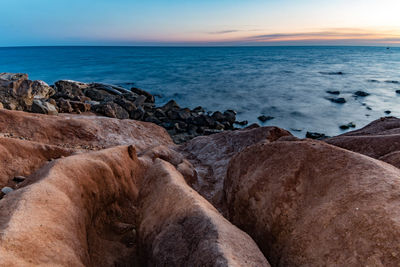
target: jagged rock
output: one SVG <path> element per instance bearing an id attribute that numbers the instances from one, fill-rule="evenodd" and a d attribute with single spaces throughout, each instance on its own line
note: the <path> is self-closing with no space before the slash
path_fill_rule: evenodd
<path id="1" fill-rule="evenodd" d="M 51 115 L 57 115 L 58 113 L 56 107 L 48 102 L 44 101 L 40 99 L 35 99 L 31 107 L 31 111 L 34 113 L 46 114 Z"/>
<path id="2" fill-rule="evenodd" d="M 340 91 L 334 90 L 330 90 L 326 91 L 327 93 L 335 95 L 339 95 L 340 93 Z"/>
<path id="3" fill-rule="evenodd" d="M 143 119 L 145 112 L 143 108 L 142 107 L 138 107 L 137 109 L 132 111 L 130 114 L 130 118 L 134 120 L 139 120 Z"/>
<path id="4" fill-rule="evenodd" d="M 57 106 L 59 107 L 59 111 L 62 113 L 69 113 L 73 112 L 73 109 L 71 105 L 69 100 L 65 100 L 64 98 L 59 98 L 57 103 L 58 104 Z"/>
<path id="5" fill-rule="evenodd" d="M 328 138 L 328 136 L 326 136 L 326 135 L 322 133 L 312 132 L 307 132 L 306 134 L 306 138 L 314 139 L 318 140 L 322 140 Z"/>
<path id="6" fill-rule="evenodd" d="M 75 81 L 67 80 L 60 80 L 56 82 L 55 81 L 54 88 L 55 86 L 56 93 L 53 98 L 57 98 L 72 99 L 77 96 L 84 96 L 83 90 L 88 88 L 89 84 L 84 83 Z"/>
<path id="7" fill-rule="evenodd" d="M 371 95 L 369 93 L 362 91 L 356 91 L 354 94 L 355 96 L 360 97 L 365 97 Z"/>
<path id="8" fill-rule="evenodd" d="M 160 108 L 165 112 L 166 112 L 170 110 L 176 109 L 180 109 L 179 105 L 173 100 L 171 100 L 163 106 Z"/>
<path id="9" fill-rule="evenodd" d="M 252 146 L 237 154 L 230 162 L 224 189 L 231 221 L 251 235 L 273 266 L 351 266 L 355 265 L 366 266 L 396 266 L 400 261 L 400 244 L 397 239 L 400 234 L 400 224 L 398 208 L 400 204 L 400 170 L 385 163 L 317 141 L 280 141 Z"/>
<path id="10" fill-rule="evenodd" d="M 113 118 L 123 119 L 127 119 L 129 118 L 129 114 L 127 111 L 117 104 L 113 102 L 107 102 L 94 106 L 93 105 L 93 110 L 108 117 Z"/>
<path id="11" fill-rule="evenodd" d="M 137 107 L 142 106 L 143 106 L 146 100 L 146 97 L 142 95 L 141 95 L 137 97 L 133 104 Z"/>
<path id="12" fill-rule="evenodd" d="M 132 86 L 131 91 L 134 93 L 138 95 L 142 95 L 146 97 L 146 100 L 145 101 L 150 103 L 154 103 L 155 101 L 154 96 L 151 94 L 143 90 L 138 88 L 133 87 Z"/>
<path id="13" fill-rule="evenodd" d="M 266 121 L 274 119 L 274 118 L 275 117 L 262 115 L 257 118 L 262 122 L 266 122 Z"/>
<path id="14" fill-rule="evenodd" d="M 112 94 L 106 91 L 90 87 L 91 88 L 86 89 L 84 94 L 92 100 L 101 102 L 104 101 L 112 101 L 115 99 L 115 95 Z"/>
<path id="15" fill-rule="evenodd" d="M 329 98 L 327 99 L 334 103 L 343 104 L 347 102 L 344 98 Z"/>
<path id="16" fill-rule="evenodd" d="M 79 112 L 86 112 L 91 110 L 91 106 L 90 104 L 76 101 L 69 101 L 70 104 L 73 110 Z"/>

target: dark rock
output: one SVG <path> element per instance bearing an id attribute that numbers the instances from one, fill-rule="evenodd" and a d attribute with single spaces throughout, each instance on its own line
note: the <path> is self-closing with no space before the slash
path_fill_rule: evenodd
<path id="1" fill-rule="evenodd" d="M 215 125 L 215 129 L 220 130 L 224 130 L 225 128 L 224 124 L 220 123 L 221 122 L 216 121 Z"/>
<path id="2" fill-rule="evenodd" d="M 357 91 L 353 94 L 356 96 L 361 97 L 365 97 L 371 95 L 369 93 L 362 91 Z"/>
<path id="3" fill-rule="evenodd" d="M 326 135 L 322 133 L 312 132 L 307 132 L 306 134 L 306 138 L 321 140 L 328 138 L 328 136 L 326 136 Z"/>
<path id="4" fill-rule="evenodd" d="M 79 111 L 80 112 L 86 112 L 91 110 L 91 106 L 90 104 L 76 101 L 69 101 L 70 104 L 73 110 L 77 112 Z"/>
<path id="5" fill-rule="evenodd" d="M 137 97 L 133 104 L 137 107 L 142 106 L 144 105 L 142 104 L 144 104 L 146 100 L 146 96 L 141 95 Z"/>
<path id="6" fill-rule="evenodd" d="M 380 81 L 373 79 L 369 79 L 371 80 L 367 80 L 367 82 L 377 83 Z"/>
<path id="7" fill-rule="evenodd" d="M 174 129 L 175 124 L 171 122 L 163 122 L 159 125 L 168 130 Z"/>
<path id="8" fill-rule="evenodd" d="M 344 75 L 344 73 L 340 71 L 338 72 L 319 72 L 320 74 L 327 75 Z"/>
<path id="9" fill-rule="evenodd" d="M 108 117 L 122 119 L 127 119 L 129 118 L 129 114 L 127 111 L 117 104 L 113 102 L 105 102 L 107 103 L 102 103 L 96 106 L 93 106 L 93 110 Z"/>
<path id="10" fill-rule="evenodd" d="M 204 113 L 205 111 L 203 107 L 199 106 L 195 108 L 192 110 L 192 111 L 198 114 L 199 113 Z"/>
<path id="11" fill-rule="evenodd" d="M 349 123 L 344 125 L 341 125 L 339 128 L 343 130 L 346 130 L 350 128 L 354 128 L 357 126 L 352 122 Z"/>
<path id="12" fill-rule="evenodd" d="M 210 129 L 204 129 L 204 135 L 210 135 L 218 133 L 220 133 L 224 130 Z"/>
<path id="13" fill-rule="evenodd" d="M 384 82 L 387 82 L 385 83 L 399 84 L 400 82 L 398 81 L 392 80 L 388 80 Z"/>
<path id="14" fill-rule="evenodd" d="M 340 93 L 340 91 L 333 91 L 330 90 L 326 91 L 327 93 L 335 95 L 339 95 Z"/>
<path id="15" fill-rule="evenodd" d="M 73 112 L 73 109 L 69 101 L 64 99 L 65 98 L 60 98 L 57 100 L 58 102 L 57 104 L 59 108 L 59 112 L 64 113 L 69 113 Z"/>
<path id="16" fill-rule="evenodd" d="M 173 100 L 171 100 L 163 106 L 160 108 L 165 112 L 166 112 L 173 109 L 176 110 L 176 109 L 180 109 L 179 105 Z"/>
<path id="17" fill-rule="evenodd" d="M 182 109 L 178 112 L 177 116 L 178 114 L 178 119 L 185 121 L 190 117 L 191 117 L 190 109 Z"/>
<path id="18" fill-rule="evenodd" d="M 237 121 L 234 123 L 242 126 L 244 126 L 248 124 L 248 121 L 246 120 L 242 121 Z"/>
<path id="19" fill-rule="evenodd" d="M 138 107 L 138 108 L 130 113 L 130 118 L 136 120 L 141 120 L 143 117 L 145 113 L 144 109 L 142 107 Z"/>
<path id="20" fill-rule="evenodd" d="M 54 86 L 56 91 L 54 98 L 60 98 L 60 97 L 68 99 L 72 99 L 77 96 L 84 96 L 83 90 L 88 88 L 89 86 L 88 84 L 74 81 L 66 80 L 61 80 L 56 82 L 55 82 Z"/>
<path id="21" fill-rule="evenodd" d="M 274 118 L 275 117 L 262 115 L 257 118 L 262 122 L 266 122 L 266 121 L 274 119 Z"/>
<path id="22" fill-rule="evenodd" d="M 223 122 L 225 120 L 225 116 L 219 111 L 217 111 L 213 113 L 212 116 L 213 119 L 219 122 Z"/>
<path id="23" fill-rule="evenodd" d="M 344 98 L 329 98 L 330 101 L 334 103 L 343 104 L 347 102 Z"/>
<path id="24" fill-rule="evenodd" d="M 165 112 L 161 109 L 159 108 L 158 107 L 155 111 L 154 115 L 158 118 L 162 118 L 167 116 L 166 115 Z"/>
<path id="25" fill-rule="evenodd" d="M 155 101 L 154 96 L 148 92 L 138 88 L 133 87 L 132 86 L 131 91 L 134 93 L 138 95 L 142 95 L 146 97 L 145 102 L 154 103 Z"/>
<path id="26" fill-rule="evenodd" d="M 13 179 L 14 182 L 19 183 L 20 183 L 26 180 L 26 177 L 22 176 L 15 176 Z"/>
<path id="27" fill-rule="evenodd" d="M 137 109 L 136 105 L 130 101 L 126 100 L 123 98 L 117 98 L 113 101 L 122 107 L 123 108 L 130 113 L 131 112 Z"/>
<path id="28" fill-rule="evenodd" d="M 387 110 L 383 113 L 387 114 L 391 114 L 391 111 L 389 110 Z"/>
<path id="29" fill-rule="evenodd" d="M 162 124 L 161 123 L 161 121 L 157 118 L 154 116 L 149 116 L 145 118 L 144 121 L 154 123 L 158 125 Z"/>
<path id="30" fill-rule="evenodd" d="M 400 90 L 396 90 L 396 93 L 399 94 L 400 94 Z"/>
<path id="31" fill-rule="evenodd" d="M 91 100 L 100 101 L 100 102 L 108 100 L 114 100 L 115 96 L 116 95 L 110 94 L 110 93 L 106 91 L 93 88 L 89 88 L 89 89 L 84 90 L 86 96 L 90 98 Z"/>
<path id="32" fill-rule="evenodd" d="M 223 114 L 225 118 L 225 120 L 226 120 L 232 124 L 236 121 L 236 112 L 232 110 L 226 110 Z"/>

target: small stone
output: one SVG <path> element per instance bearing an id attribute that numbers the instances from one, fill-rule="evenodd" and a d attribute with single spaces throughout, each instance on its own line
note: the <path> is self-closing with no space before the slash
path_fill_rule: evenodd
<path id="1" fill-rule="evenodd" d="M 391 114 L 391 111 L 389 110 L 387 110 L 383 113 L 387 114 Z"/>
<path id="2" fill-rule="evenodd" d="M 334 103 L 342 104 L 346 103 L 346 100 L 343 98 L 330 98 L 329 100 Z"/>
<path id="3" fill-rule="evenodd" d="M 326 136 L 326 135 L 322 133 L 312 132 L 307 132 L 306 134 L 306 138 L 321 140 L 328 138 L 328 136 Z"/>
<path id="4" fill-rule="evenodd" d="M 369 93 L 362 91 L 357 91 L 353 94 L 356 96 L 361 97 L 365 97 L 371 95 Z"/>
<path id="5" fill-rule="evenodd" d="M 335 95 L 339 95 L 340 93 L 340 91 L 333 91 L 330 90 L 326 91 L 327 93 Z"/>
<path id="6" fill-rule="evenodd" d="M 26 177 L 22 176 L 15 176 L 13 179 L 13 181 L 17 183 L 21 183 L 21 182 L 25 181 Z"/>
<path id="7" fill-rule="evenodd" d="M 399 94 L 400 94 L 400 90 L 396 90 L 396 93 Z"/>
<path id="8" fill-rule="evenodd" d="M 242 121 L 237 121 L 234 123 L 242 126 L 244 126 L 248 124 L 248 121 L 246 120 Z"/>
<path id="9" fill-rule="evenodd" d="M 257 118 L 262 122 L 266 122 L 266 121 L 274 119 L 274 118 L 275 117 L 262 115 Z"/>
<path id="10" fill-rule="evenodd" d="M 15 190 L 10 187 L 4 187 L 1 189 L 1 193 L 2 192 L 5 194 L 7 194 Z"/>

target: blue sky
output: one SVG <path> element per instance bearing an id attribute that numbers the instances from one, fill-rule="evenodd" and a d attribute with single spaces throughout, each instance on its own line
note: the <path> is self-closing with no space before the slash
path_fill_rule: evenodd
<path id="1" fill-rule="evenodd" d="M 43 45 L 222 45 L 329 44 L 358 44 L 375 45 L 400 44 L 400 21 L 398 13 L 400 9 L 400 0 L 334 0 L 326 1 L 304 0 L 221 0 L 217 1 L 149 0 L 140 1 L 130 0 L 2 0 L 0 12 L 0 46 Z"/>

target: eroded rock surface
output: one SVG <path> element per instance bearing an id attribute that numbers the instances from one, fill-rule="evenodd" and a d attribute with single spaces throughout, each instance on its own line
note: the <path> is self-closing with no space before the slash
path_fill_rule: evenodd
<path id="1" fill-rule="evenodd" d="M 328 143 L 359 153 L 387 162 L 397 167 L 400 167 L 400 119 L 393 117 L 386 117 L 378 120 L 374 121 L 363 128 L 358 130 L 346 133 L 342 135 L 324 140 Z"/>
<path id="2" fill-rule="evenodd" d="M 268 259 L 272 266 L 397 266 L 400 261 L 400 212 L 399 208 L 400 202 L 400 173 L 399 169 L 380 161 L 317 141 L 281 141 L 255 145 L 236 155 L 230 163 L 224 188 L 231 221 L 252 236 Z"/>

